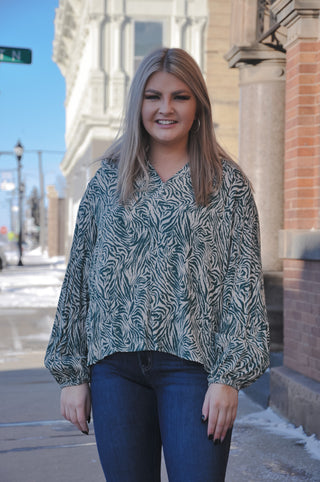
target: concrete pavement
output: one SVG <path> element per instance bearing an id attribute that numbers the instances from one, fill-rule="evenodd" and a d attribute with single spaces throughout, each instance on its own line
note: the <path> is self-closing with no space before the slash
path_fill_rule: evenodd
<path id="1" fill-rule="evenodd" d="M 61 419 L 59 412 L 59 389 L 47 371 L 41 368 L 0 371 L 1 402 L 0 431 L 1 435 L 0 450 L 0 481 L 5 482 L 58 482 L 89 481 L 99 482 L 105 480 L 100 467 L 92 428 L 89 436 L 82 435 L 70 424 Z M 320 481 L 320 462 L 309 455 L 299 437 L 289 439 L 254 423 L 254 418 L 265 413 L 265 409 L 241 392 L 238 417 L 234 430 L 229 464 L 226 478 L 226 482 L 289 481 Z M 163 466 L 163 482 L 168 480 Z"/>
<path id="2" fill-rule="evenodd" d="M 0 384 L 1 388 L 0 401 L 0 482 L 60 482 L 86 481 L 99 482 L 105 480 L 100 467 L 92 428 L 89 436 L 82 435 L 70 424 L 61 419 L 59 411 L 59 389 L 50 375 L 42 366 L 44 351 L 48 340 L 43 336 L 38 338 L 36 334 L 48 332 L 48 320 L 52 321 L 54 308 L 2 308 L 0 312 Z M 304 436 L 299 430 L 295 430 L 267 408 L 269 374 L 267 373 L 254 385 L 245 392 L 240 392 L 239 411 L 234 430 L 226 482 L 290 481 L 320 481 L 320 452 L 318 459 L 311 455 L 305 447 L 313 440 Z M 281 363 L 281 356 L 273 354 L 273 363 Z M 162 482 L 168 480 L 163 466 Z M 313 446 L 317 449 L 318 445 L 314 441 Z M 5 276 L 5 270 L 0 276 Z"/>

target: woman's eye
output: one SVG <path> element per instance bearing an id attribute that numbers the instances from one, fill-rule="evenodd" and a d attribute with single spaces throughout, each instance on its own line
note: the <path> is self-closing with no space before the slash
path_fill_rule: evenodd
<path id="1" fill-rule="evenodd" d="M 183 101 L 185 100 L 189 100 L 190 98 L 190 96 L 186 95 L 178 95 L 174 98 L 177 100 L 181 100 Z"/>
<path id="2" fill-rule="evenodd" d="M 143 97 L 147 100 L 155 100 L 159 99 L 159 96 L 154 94 L 152 95 L 146 95 Z"/>

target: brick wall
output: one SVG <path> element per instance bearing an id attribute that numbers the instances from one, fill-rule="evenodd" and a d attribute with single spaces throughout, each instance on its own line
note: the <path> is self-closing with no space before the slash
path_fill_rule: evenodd
<path id="1" fill-rule="evenodd" d="M 287 53 L 286 125 L 285 160 L 285 230 L 316 230 L 320 228 L 320 72 L 320 41 L 311 41 L 300 39 L 288 46 Z M 285 259 L 284 267 L 284 365 L 320 382 L 320 261 L 305 259 Z"/>
<path id="2" fill-rule="evenodd" d="M 319 262 L 296 260 L 285 260 L 284 265 L 284 314 L 285 318 L 284 331 L 284 363 L 287 367 L 299 372 L 319 382 L 320 380 L 320 285 Z"/>
<path id="3" fill-rule="evenodd" d="M 314 229 L 319 228 L 319 205 L 320 131 L 320 42 L 300 41 L 287 50 L 286 128 L 285 190 L 285 229 Z"/>

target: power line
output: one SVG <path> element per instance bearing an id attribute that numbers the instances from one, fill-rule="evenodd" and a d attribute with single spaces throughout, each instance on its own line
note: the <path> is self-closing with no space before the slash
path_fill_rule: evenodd
<path id="1" fill-rule="evenodd" d="M 51 154 L 65 154 L 65 151 L 55 150 L 45 150 L 41 149 L 35 150 L 35 149 L 33 150 L 26 150 L 23 152 L 30 153 L 37 153 L 39 152 Z"/>

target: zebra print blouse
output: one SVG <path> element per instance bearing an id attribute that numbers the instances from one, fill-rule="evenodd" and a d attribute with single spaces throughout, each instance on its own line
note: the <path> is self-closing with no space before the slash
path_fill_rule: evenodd
<path id="1" fill-rule="evenodd" d="M 119 203 L 117 188 L 117 166 L 105 161 L 89 184 L 80 204 L 71 252 L 44 363 L 61 386 L 75 385 L 90 381 L 90 366 L 114 352 L 131 352 L 145 350 L 161 351 L 203 364 L 208 374 L 208 382 L 227 384 L 239 389 L 250 384 L 263 373 L 269 363 L 269 335 L 265 304 L 260 256 L 259 224 L 256 207 L 249 183 L 238 168 L 229 162 L 223 161 L 223 183 L 207 207 L 195 205 L 189 166 L 185 166 L 165 183 L 149 165 L 149 183 L 137 182 L 135 197 L 127 207 Z"/>

